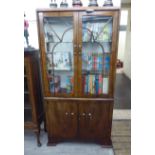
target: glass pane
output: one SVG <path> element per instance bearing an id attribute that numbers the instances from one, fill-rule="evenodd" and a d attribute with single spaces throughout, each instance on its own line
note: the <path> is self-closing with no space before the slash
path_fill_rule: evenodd
<path id="1" fill-rule="evenodd" d="M 27 93 L 25 94 L 24 92 L 24 121 L 32 121 L 32 107 L 30 103 L 30 96 L 29 95 L 31 94 Z"/>
<path id="2" fill-rule="evenodd" d="M 28 88 L 27 77 L 24 77 L 24 91 L 28 91 Z"/>
<path id="3" fill-rule="evenodd" d="M 31 122 L 32 120 L 32 110 L 28 108 L 25 108 L 24 111 L 24 121 L 27 122 Z"/>
<path id="4" fill-rule="evenodd" d="M 26 76 L 26 67 L 24 65 L 24 76 Z"/>
<path id="5" fill-rule="evenodd" d="M 112 39 L 112 17 L 96 16 L 83 16 L 82 21 L 82 66 L 83 92 L 86 96 L 86 94 L 99 95 L 104 94 L 108 94 L 109 88 L 109 82 L 110 62 L 111 49 Z"/>
<path id="6" fill-rule="evenodd" d="M 24 93 L 24 105 L 26 106 L 30 106 L 30 100 L 29 96 L 30 94 L 29 93 L 27 94 Z"/>
<path id="7" fill-rule="evenodd" d="M 49 86 L 50 92 L 53 94 L 60 94 L 62 93 L 69 94 L 73 93 L 73 89 L 74 69 L 73 48 L 73 18 L 71 17 L 45 17 L 44 20 L 44 31 L 46 48 L 47 76 L 48 74 Z"/>

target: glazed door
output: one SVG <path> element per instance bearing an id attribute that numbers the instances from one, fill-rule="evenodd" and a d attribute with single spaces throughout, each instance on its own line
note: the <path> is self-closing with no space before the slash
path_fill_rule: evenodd
<path id="1" fill-rule="evenodd" d="M 39 19 L 39 25 L 40 42 L 42 65 L 43 79 L 45 96 L 58 96 L 62 97 L 65 96 L 69 97 L 77 95 L 76 94 L 76 71 L 77 57 L 76 55 L 77 51 L 76 46 L 76 28 L 77 24 L 76 21 L 76 15 L 78 14 L 71 12 L 46 12 L 42 13 L 39 13 L 38 17 Z"/>
<path id="2" fill-rule="evenodd" d="M 114 88 L 113 84 L 115 72 L 116 55 L 117 47 L 117 24 L 118 12 L 113 11 L 109 11 L 99 12 L 95 11 L 97 12 L 84 12 L 80 13 L 79 18 L 79 36 L 78 40 L 79 44 L 79 57 L 78 61 L 79 63 L 78 78 L 80 82 L 79 87 L 79 93 L 81 97 L 113 97 L 113 88 Z"/>
<path id="3" fill-rule="evenodd" d="M 84 100 L 86 101 L 81 101 L 81 103 L 79 103 L 79 134 L 81 139 L 100 139 L 109 138 L 111 134 L 112 113 L 112 106 L 111 102 L 107 101 L 95 101 L 89 100 L 88 101 Z"/>
<path id="4" fill-rule="evenodd" d="M 37 122 L 36 114 L 37 112 L 35 106 L 35 97 L 33 83 L 32 68 L 32 64 L 31 66 L 32 62 L 31 57 L 24 57 L 24 123 L 28 125 L 24 125 L 27 126 L 27 127 L 32 124 Z"/>
<path id="5" fill-rule="evenodd" d="M 48 136 L 51 138 L 55 139 L 64 138 L 71 139 L 76 137 L 77 133 L 77 104 L 73 102 L 69 101 L 58 101 L 54 100 L 56 101 L 46 101 L 45 106 L 47 124 Z"/>

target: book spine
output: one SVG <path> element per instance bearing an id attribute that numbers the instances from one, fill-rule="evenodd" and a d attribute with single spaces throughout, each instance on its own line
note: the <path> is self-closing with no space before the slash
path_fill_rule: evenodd
<path id="1" fill-rule="evenodd" d="M 103 94 L 108 94 L 109 88 L 109 78 L 103 78 Z"/>
<path id="2" fill-rule="evenodd" d="M 93 94 L 95 94 L 95 75 L 93 75 Z"/>
<path id="3" fill-rule="evenodd" d="M 73 88 L 74 82 L 74 78 L 75 77 L 71 76 L 71 93 L 73 93 Z"/>
<path id="4" fill-rule="evenodd" d="M 104 58 L 104 73 L 106 76 L 109 72 L 110 68 L 110 56 L 106 55 Z"/>
<path id="5" fill-rule="evenodd" d="M 103 81 L 102 80 L 102 75 L 99 75 L 99 94 L 102 94 Z"/>
<path id="6" fill-rule="evenodd" d="M 88 91 L 88 76 L 86 74 L 85 79 L 85 92 L 87 95 Z"/>
<path id="7" fill-rule="evenodd" d="M 98 68 L 101 72 L 102 68 L 102 64 L 103 60 L 102 62 L 102 56 L 100 54 L 99 59 L 99 68 Z"/>
<path id="8" fill-rule="evenodd" d="M 87 93 L 91 92 L 90 91 L 90 75 L 87 76 L 88 80 L 87 78 L 88 81 L 87 82 Z"/>
<path id="9" fill-rule="evenodd" d="M 84 79 L 84 93 L 87 93 L 87 87 L 86 89 L 87 85 L 87 76 L 85 74 Z"/>
<path id="10" fill-rule="evenodd" d="M 96 70 L 99 70 L 99 56 L 97 56 L 96 59 Z"/>
<path id="11" fill-rule="evenodd" d="M 92 93 L 92 75 L 89 75 L 89 91 L 91 95 Z"/>
<path id="12" fill-rule="evenodd" d="M 95 56 L 91 56 L 93 57 L 93 70 L 95 70 Z"/>
<path id="13" fill-rule="evenodd" d="M 95 75 L 95 93 L 98 94 L 99 94 L 99 75 Z"/>
<path id="14" fill-rule="evenodd" d="M 93 70 L 93 57 L 91 52 L 90 59 L 91 70 Z"/>

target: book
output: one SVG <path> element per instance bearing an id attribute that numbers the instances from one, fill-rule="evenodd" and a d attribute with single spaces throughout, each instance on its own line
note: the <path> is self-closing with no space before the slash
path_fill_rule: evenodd
<path id="1" fill-rule="evenodd" d="M 95 93 L 98 94 L 99 94 L 99 75 L 95 75 Z"/>
<path id="2" fill-rule="evenodd" d="M 99 76 L 99 92 L 97 93 L 102 94 L 103 80 L 102 82 L 103 79 L 101 73 Z"/>
<path id="3" fill-rule="evenodd" d="M 103 57 L 100 55 L 98 58 L 99 63 L 98 61 L 99 64 L 98 65 L 98 69 L 100 72 L 103 68 L 102 64 L 103 62 Z"/>
<path id="4" fill-rule="evenodd" d="M 110 53 L 111 51 L 111 46 L 109 42 L 105 42 L 103 43 L 104 53 Z"/>
<path id="5" fill-rule="evenodd" d="M 110 23 L 108 24 L 106 24 L 103 29 L 103 33 L 102 38 L 104 43 L 105 42 L 110 41 L 112 36 L 112 24 Z"/>
<path id="6" fill-rule="evenodd" d="M 71 76 L 67 76 L 66 79 L 66 93 L 69 93 L 67 94 L 72 93 L 73 89 L 73 77 Z"/>
<path id="7" fill-rule="evenodd" d="M 104 60 L 104 75 L 108 75 L 110 70 L 110 56 L 109 55 L 105 55 Z"/>
<path id="8" fill-rule="evenodd" d="M 108 94 L 109 88 L 109 78 L 105 77 L 103 77 L 103 94 Z"/>
<path id="9" fill-rule="evenodd" d="M 60 81 L 60 76 L 54 76 L 54 78 L 50 78 L 50 83 L 49 81 L 50 86 L 50 90 L 52 93 L 56 93 L 60 92 L 60 83 L 61 79 Z"/>
<path id="10" fill-rule="evenodd" d="M 85 76 L 85 81 L 84 79 L 85 83 L 85 89 L 84 91 L 87 95 L 88 91 L 88 76 Z"/>

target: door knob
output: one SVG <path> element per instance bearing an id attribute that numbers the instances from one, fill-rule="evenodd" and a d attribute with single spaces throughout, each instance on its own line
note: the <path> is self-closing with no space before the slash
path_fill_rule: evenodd
<path id="1" fill-rule="evenodd" d="M 65 115 L 68 115 L 68 112 L 66 112 Z"/>
<path id="2" fill-rule="evenodd" d="M 90 114 L 89 112 L 88 116 L 92 116 L 91 112 Z"/>
<path id="3" fill-rule="evenodd" d="M 83 113 L 82 112 L 82 116 L 85 116 L 87 114 Z"/>
<path id="4" fill-rule="evenodd" d="M 89 119 L 92 119 L 92 115 L 93 114 L 89 113 L 88 114 Z"/>
<path id="5" fill-rule="evenodd" d="M 82 46 L 83 45 L 79 44 L 79 48 L 82 48 Z"/>

